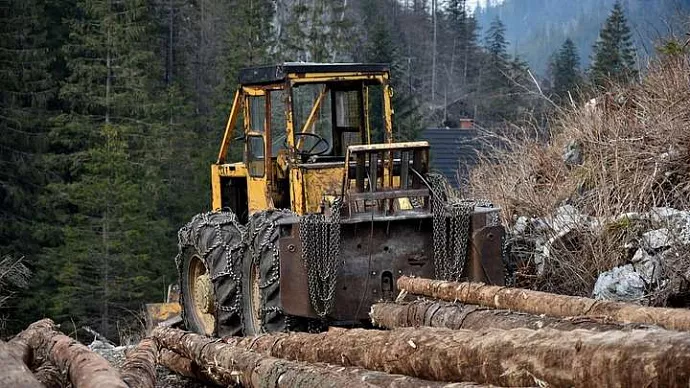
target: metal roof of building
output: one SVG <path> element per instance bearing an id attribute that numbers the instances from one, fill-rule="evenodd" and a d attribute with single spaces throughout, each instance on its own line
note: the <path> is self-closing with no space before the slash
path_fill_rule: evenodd
<path id="1" fill-rule="evenodd" d="M 443 174 L 452 186 L 459 187 L 468 176 L 469 170 L 477 161 L 477 153 L 482 149 L 482 144 L 478 139 L 478 133 L 476 129 L 438 128 L 429 128 L 422 132 L 420 139 L 428 141 L 430 145 L 431 170 Z"/>
<path id="2" fill-rule="evenodd" d="M 368 63 L 322 63 L 300 62 L 286 62 L 281 64 L 241 69 L 238 76 L 240 84 L 246 85 L 253 84 L 262 84 L 279 82 L 285 80 L 288 74 L 321 73 L 360 72 L 365 73 L 380 73 L 389 72 L 389 64 Z"/>

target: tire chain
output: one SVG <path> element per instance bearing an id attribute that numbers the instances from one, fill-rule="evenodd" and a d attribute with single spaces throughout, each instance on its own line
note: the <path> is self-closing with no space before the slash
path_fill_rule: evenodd
<path id="1" fill-rule="evenodd" d="M 271 269 L 270 276 L 266 279 L 260 278 L 259 288 L 263 290 L 280 281 L 280 265 L 279 246 L 271 238 L 275 229 L 279 227 L 276 221 L 270 219 L 268 212 L 263 211 L 254 214 L 251 223 L 251 227 L 248 233 L 248 246 L 253 248 L 258 246 L 258 249 L 252 249 L 252 262 L 261 268 L 261 261 L 262 253 L 271 250 Z M 262 303 L 260 314 L 262 318 L 266 316 L 271 312 L 285 316 L 286 331 L 290 331 L 295 327 L 294 318 L 284 314 L 283 309 L 278 306 L 267 307 Z M 271 211 L 272 214 L 279 213 L 292 217 L 295 213 L 287 209 L 276 209 Z M 263 239 L 254 245 L 254 241 L 259 234 L 258 231 L 262 231 Z"/>
<path id="2" fill-rule="evenodd" d="M 327 216 L 323 213 L 308 214 L 301 217 L 299 227 L 304 264 L 307 271 L 309 295 L 312 307 L 319 317 L 323 319 L 332 311 L 338 273 L 342 264 L 340 257 L 340 212 L 342 205 L 342 198 L 337 198 L 330 206 L 330 215 Z"/>
<path id="3" fill-rule="evenodd" d="M 232 302 L 228 305 L 220 305 L 215 297 L 215 311 L 224 311 L 241 316 L 241 262 L 246 244 L 246 228 L 238 222 L 236 215 L 227 209 L 219 212 L 208 212 L 195 215 L 192 220 L 178 231 L 178 254 L 175 259 L 180 280 L 183 275 L 183 254 L 185 247 L 193 247 L 196 251 L 201 253 L 202 259 L 207 271 L 210 275 L 211 280 L 215 285 L 221 278 L 230 277 L 235 283 L 237 288 Z M 225 258 L 225 265 L 223 270 L 215 273 L 210 273 L 214 263 L 209 263 L 209 254 L 218 248 L 223 249 Z M 222 230 L 226 225 L 232 225 L 240 234 L 239 242 L 233 245 L 229 245 L 224 242 Z M 206 227 L 211 227 L 215 232 L 211 244 L 202 252 L 200 239 L 201 230 Z M 213 216 L 220 213 L 228 217 L 220 221 L 212 221 Z M 183 304 L 184 295 L 180 294 L 180 303 Z"/>
<path id="4" fill-rule="evenodd" d="M 443 175 L 435 173 L 429 173 L 426 177 L 432 193 L 431 205 L 432 211 L 433 237 L 433 256 L 436 278 L 449 281 L 460 281 L 467 260 L 471 222 L 472 217 L 475 207 L 494 207 L 490 201 L 478 199 L 463 199 L 456 189 L 451 186 Z"/>

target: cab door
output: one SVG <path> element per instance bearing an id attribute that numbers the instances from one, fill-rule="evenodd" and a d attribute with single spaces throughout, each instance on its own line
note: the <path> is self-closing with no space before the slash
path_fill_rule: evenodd
<path id="1" fill-rule="evenodd" d="M 267 93 L 263 89 L 244 87 L 243 90 L 245 94 L 244 115 L 245 143 L 245 162 L 247 166 L 247 183 L 249 214 L 274 207 L 269 191 L 268 177 L 270 176 L 271 161 L 270 116 L 270 106 L 267 100 Z"/>

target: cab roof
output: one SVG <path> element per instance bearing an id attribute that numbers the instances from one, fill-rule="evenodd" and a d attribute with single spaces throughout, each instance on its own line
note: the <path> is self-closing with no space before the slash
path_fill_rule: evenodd
<path id="1" fill-rule="evenodd" d="M 239 73 L 239 83 L 245 85 L 275 83 L 285 81 L 289 74 L 322 73 L 385 73 L 389 72 L 389 65 L 376 63 L 321 63 L 299 62 L 286 62 L 281 64 L 241 69 Z"/>

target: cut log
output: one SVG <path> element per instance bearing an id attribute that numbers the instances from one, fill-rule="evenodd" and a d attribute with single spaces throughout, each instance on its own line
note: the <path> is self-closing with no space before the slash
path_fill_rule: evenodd
<path id="1" fill-rule="evenodd" d="M 414 294 L 421 295 L 448 301 L 459 301 L 464 303 L 518 311 L 538 315 L 542 314 L 554 317 L 595 316 L 606 317 L 619 322 L 655 325 L 672 330 L 690 331 L 690 309 L 683 309 L 648 307 L 626 303 L 598 300 L 587 298 L 562 295 L 530 290 L 487 285 L 480 283 L 462 283 L 401 276 L 397 282 L 398 289 Z"/>
<path id="2" fill-rule="evenodd" d="M 127 384 L 122 380 L 118 371 L 111 367 L 106 360 L 75 340 L 57 331 L 53 322 L 47 318 L 32 324 L 18 336 L 26 340 L 36 354 L 36 358 L 48 360 L 61 371 L 67 371 L 70 381 L 75 388 L 97 388 L 101 387 L 118 388 L 128 388 Z"/>
<path id="3" fill-rule="evenodd" d="M 6 343 L 0 341 L 0 387 L 34 388 L 43 388 L 43 386 L 31 372 L 24 362 L 19 358 L 16 355 Z"/>
<path id="4" fill-rule="evenodd" d="M 137 346 L 126 354 L 126 358 L 120 369 L 121 371 L 122 380 L 131 388 L 154 388 L 156 384 L 156 367 L 158 356 L 158 344 L 153 338 L 145 338 L 137 344 Z"/>
<path id="5" fill-rule="evenodd" d="M 61 388 L 67 385 L 65 375 L 55 366 L 51 362 L 46 361 L 36 368 L 34 375 L 37 379 L 40 382 L 47 388 Z"/>
<path id="6" fill-rule="evenodd" d="M 213 381 L 203 369 L 202 369 L 195 363 L 189 359 L 182 356 L 168 349 L 164 348 L 160 349 L 158 363 L 175 373 L 182 376 L 195 379 L 205 383 L 213 383 Z"/>
<path id="7" fill-rule="evenodd" d="M 16 336 L 6 343 L 9 350 L 14 356 L 22 361 L 26 366 L 31 367 L 34 362 L 34 353 L 32 348 L 29 344 L 26 338 L 21 333 Z"/>
<path id="8" fill-rule="evenodd" d="M 152 334 L 163 346 L 194 362 L 205 370 L 214 383 L 222 385 L 240 384 L 244 387 L 324 387 L 387 387 L 392 386 L 401 388 L 410 387 L 463 387 L 457 385 L 419 380 L 413 377 L 397 375 L 354 368 L 346 368 L 322 363 L 316 358 L 311 365 L 272 357 L 243 349 L 199 335 L 170 328 L 156 327 Z M 253 338 L 245 338 L 250 343 Z"/>
<path id="9" fill-rule="evenodd" d="M 390 329 L 405 327 L 415 327 L 424 326 L 454 329 L 482 330 L 489 327 L 506 330 L 517 328 L 539 329 L 549 328 L 567 331 L 578 329 L 586 329 L 596 331 L 621 330 L 630 330 L 647 327 L 640 324 L 620 324 L 596 317 L 555 318 L 503 310 L 498 310 L 471 305 L 439 301 L 425 300 L 417 300 L 406 303 L 379 303 L 372 306 L 370 313 L 372 324 L 379 327 Z"/>
<path id="10" fill-rule="evenodd" d="M 440 381 L 468 381 L 506 386 L 533 386 L 539 380 L 555 386 L 595 387 L 604 386 L 687 387 L 690 382 L 690 333 L 659 330 L 642 330 L 595 332 L 587 330 L 574 330 L 566 333 L 552 329 L 533 330 L 527 329 L 500 330 L 491 328 L 477 331 L 430 328 L 402 328 L 389 331 L 354 329 L 334 329 L 320 334 L 298 333 L 272 333 L 253 338 L 224 338 L 226 342 L 234 347 L 253 350 L 269 356 L 309 362 L 325 362 L 413 376 L 424 379 Z"/>

